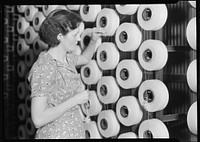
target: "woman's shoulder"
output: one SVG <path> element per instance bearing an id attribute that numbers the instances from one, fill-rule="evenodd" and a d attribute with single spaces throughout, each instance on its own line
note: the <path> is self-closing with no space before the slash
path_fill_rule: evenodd
<path id="1" fill-rule="evenodd" d="M 37 60 L 35 62 L 31 68 L 29 73 L 29 77 L 27 78 L 30 78 L 33 74 L 37 74 L 37 73 L 41 74 L 42 72 L 43 76 L 45 74 L 53 73 L 55 69 L 55 64 L 52 59 L 51 59 L 46 51 L 44 51 L 40 53 Z"/>

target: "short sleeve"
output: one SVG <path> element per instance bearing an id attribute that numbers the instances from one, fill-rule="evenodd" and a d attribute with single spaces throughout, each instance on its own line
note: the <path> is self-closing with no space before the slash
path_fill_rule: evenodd
<path id="1" fill-rule="evenodd" d="M 55 81 L 53 73 L 54 70 L 52 65 L 41 65 L 35 64 L 32 68 L 29 74 L 29 76 L 28 78 L 30 82 L 31 88 L 31 97 L 37 97 L 48 96 L 50 94 L 53 87 L 55 83 Z"/>

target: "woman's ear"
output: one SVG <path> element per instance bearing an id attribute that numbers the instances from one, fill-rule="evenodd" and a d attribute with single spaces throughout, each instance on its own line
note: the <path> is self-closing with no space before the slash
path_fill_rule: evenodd
<path id="1" fill-rule="evenodd" d="M 61 40 L 63 35 L 60 33 L 57 35 L 57 38 L 60 42 Z"/>

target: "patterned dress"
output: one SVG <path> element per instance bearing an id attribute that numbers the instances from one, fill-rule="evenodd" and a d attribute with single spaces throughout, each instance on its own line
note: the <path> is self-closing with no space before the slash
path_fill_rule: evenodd
<path id="1" fill-rule="evenodd" d="M 37 60 L 33 65 L 29 73 L 29 77 L 28 78 L 31 84 L 31 98 L 34 97 L 47 96 L 47 101 L 48 107 L 53 107 L 67 100 L 72 97 L 76 94 L 84 90 L 84 86 L 81 80 L 80 76 L 77 72 L 75 68 L 76 62 L 78 57 L 72 54 L 68 54 L 68 57 L 67 57 L 69 64 L 65 64 L 59 61 L 54 59 L 48 52 L 44 51 L 40 53 L 40 54 Z M 43 126 L 37 130 L 35 138 L 38 139 L 52 139 L 50 138 L 57 139 L 72 139 L 85 138 L 84 124 L 83 120 L 83 116 L 78 105 L 77 105 L 66 112 L 63 116 L 56 120 Z"/>

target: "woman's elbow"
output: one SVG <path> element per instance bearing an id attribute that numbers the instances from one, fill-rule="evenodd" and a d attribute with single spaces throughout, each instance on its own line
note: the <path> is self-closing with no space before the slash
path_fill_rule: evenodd
<path id="1" fill-rule="evenodd" d="M 43 126 L 40 120 L 39 120 L 32 118 L 33 123 L 36 129 L 37 127 L 37 129 Z"/>

